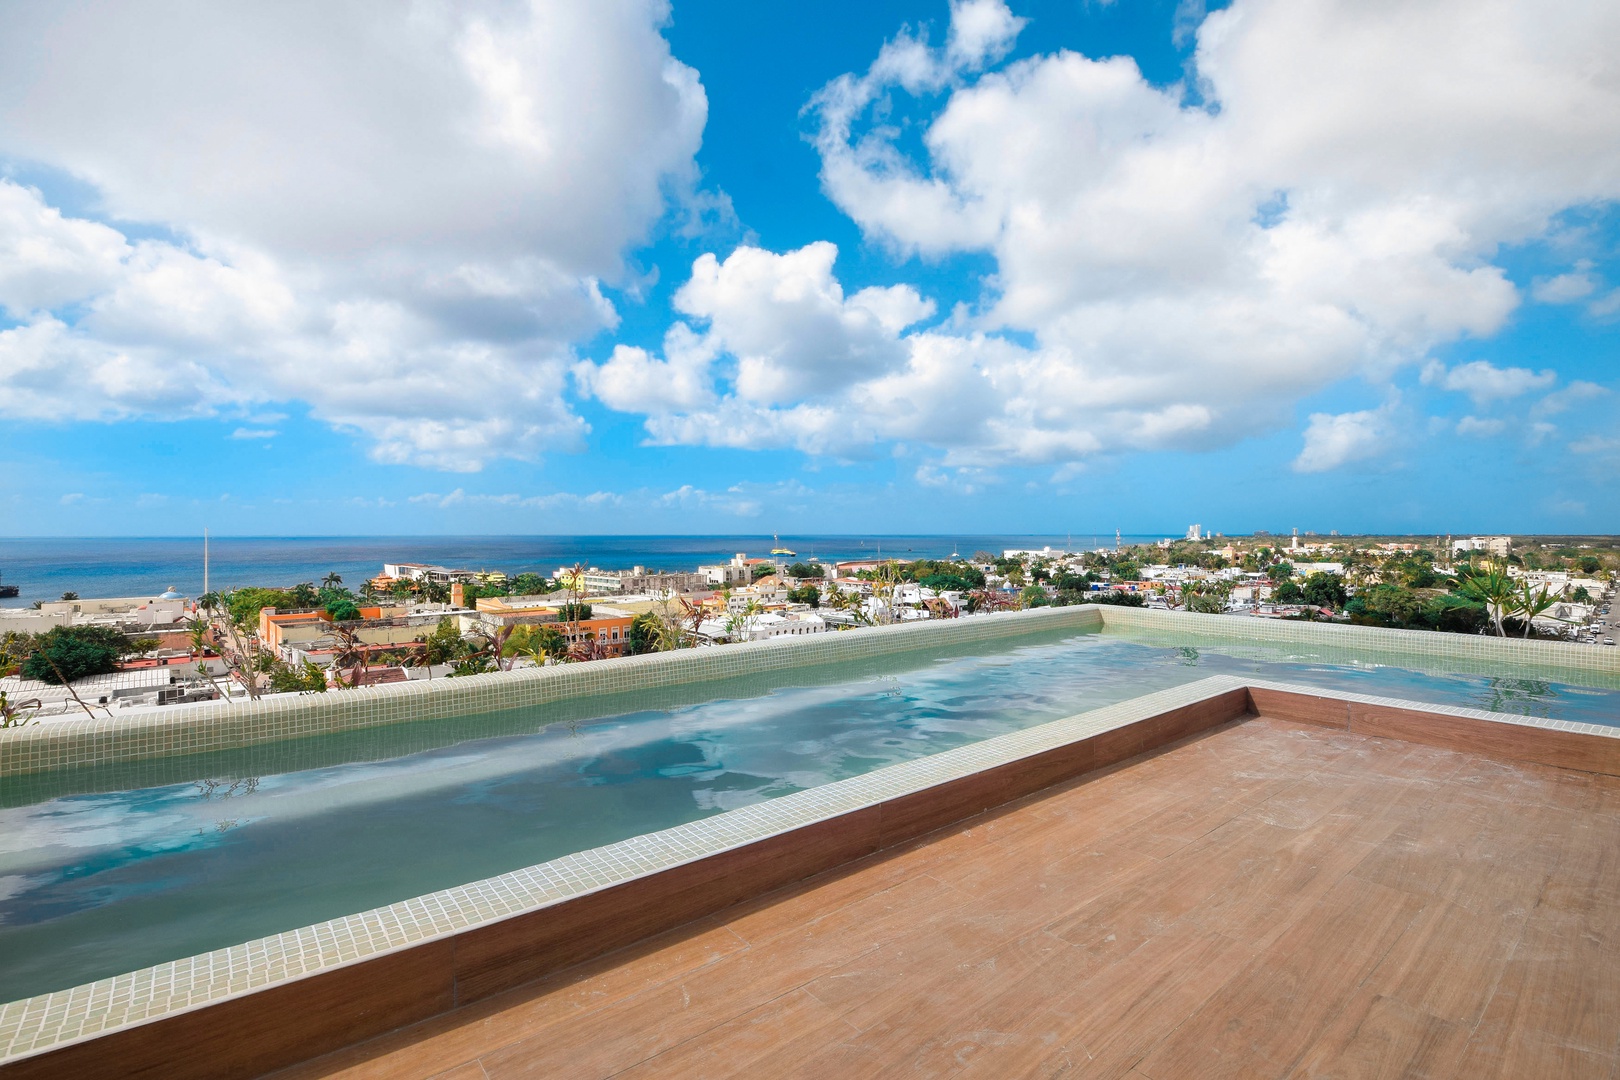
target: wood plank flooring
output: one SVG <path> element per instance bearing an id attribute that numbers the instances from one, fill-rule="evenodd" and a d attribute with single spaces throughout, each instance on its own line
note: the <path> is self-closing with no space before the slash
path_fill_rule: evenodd
<path id="1" fill-rule="evenodd" d="M 279 1074 L 292 1078 L 810 1077 L 819 1080 L 874 1076 L 1217 1078 L 1222 1077 L 1620 1077 L 1620 780 L 1257 718 L 1052 790 L 994 813 L 534 984 Z"/>

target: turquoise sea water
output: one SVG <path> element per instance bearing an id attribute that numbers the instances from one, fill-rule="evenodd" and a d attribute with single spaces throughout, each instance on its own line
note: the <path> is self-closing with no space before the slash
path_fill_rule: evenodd
<path id="1" fill-rule="evenodd" d="M 650 696 L 568 703 L 501 715 L 417 724 L 190 759 L 40 778 L 10 787 L 0 810 L 0 1000 L 11 1000 L 262 936 L 511 870 L 1220 673 L 1242 673 L 1376 694 L 1620 724 L 1620 694 L 1523 678 L 1433 675 L 1395 668 L 1275 661 L 1204 646 L 1155 647 L 1095 633 L 1037 637 L 977 655 L 921 655 L 771 675 L 777 682 L 743 681 Z"/>

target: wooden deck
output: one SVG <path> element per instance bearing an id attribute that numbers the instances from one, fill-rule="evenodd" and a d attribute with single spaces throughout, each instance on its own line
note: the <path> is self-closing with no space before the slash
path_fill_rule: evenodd
<path id="1" fill-rule="evenodd" d="M 693 1077 L 1040 1076 L 1171 1078 L 1319 1076 L 1620 1077 L 1620 780 L 1259 718 L 1227 726 L 1151 757 L 1108 770 L 537 983 L 278 1074 L 289 1077 Z"/>

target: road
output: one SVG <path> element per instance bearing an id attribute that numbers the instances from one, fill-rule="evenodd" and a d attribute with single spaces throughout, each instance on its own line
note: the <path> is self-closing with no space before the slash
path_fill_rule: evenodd
<path id="1" fill-rule="evenodd" d="M 1614 648 L 1620 648 L 1620 604 L 1616 604 L 1617 596 L 1611 592 L 1605 602 L 1610 608 L 1610 613 L 1606 616 L 1601 616 L 1596 625 L 1598 629 L 1597 644 L 1602 648 L 1604 640 L 1613 640 L 1617 642 Z M 1605 604 L 1600 603 L 1600 608 Z"/>

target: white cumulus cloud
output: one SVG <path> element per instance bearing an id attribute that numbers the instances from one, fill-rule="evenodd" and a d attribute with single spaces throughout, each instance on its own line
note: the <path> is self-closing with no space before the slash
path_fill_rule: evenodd
<path id="1" fill-rule="evenodd" d="M 1536 280 L 1532 286 L 1532 296 L 1539 302 L 1553 304 L 1565 304 L 1574 303 L 1588 297 L 1597 290 L 1599 282 L 1591 270 L 1591 262 L 1584 260 L 1572 271 L 1549 278 Z"/>
<path id="2" fill-rule="evenodd" d="M 996 262 L 970 330 L 1030 342 L 950 368 L 929 364 L 930 398 L 970 402 L 974 417 L 931 413 L 924 438 L 983 460 L 1062 460 L 1115 449 L 1218 446 L 1292 422 L 1296 402 L 1350 377 L 1380 386 L 1442 344 L 1498 332 L 1521 299 L 1495 258 L 1501 247 L 1547 236 L 1562 209 L 1620 197 L 1620 75 L 1610 43 L 1620 38 L 1620 8 L 1601 3 L 1449 0 L 1377 6 L 1341 0 L 1239 0 L 1198 24 L 1195 62 L 1186 84 L 1153 85 L 1129 57 L 1096 58 L 1065 50 L 993 67 L 1021 26 L 1002 3 L 975 4 L 972 18 L 997 26 L 990 49 L 953 52 L 950 42 L 972 38 L 959 4 L 944 48 L 906 30 L 887 44 L 869 69 L 833 80 L 810 103 L 825 192 L 873 238 L 905 254 L 989 253 Z M 775 438 L 810 445 L 835 423 L 847 438 L 884 431 L 882 409 L 828 415 L 811 364 L 782 353 L 750 402 L 719 425 L 735 443 Z M 1439 377 L 1483 402 L 1551 386 L 1554 373 L 1465 365 Z M 923 343 L 953 334 L 978 355 L 986 348 L 958 326 L 902 337 L 908 356 L 886 379 L 918 375 Z M 914 153 L 893 108 L 901 94 L 930 110 Z M 661 424 L 663 439 L 713 441 L 716 423 Z M 1349 445 L 1330 433 L 1357 427 L 1322 421 L 1314 445 Z M 735 295 L 733 302 L 775 311 L 774 297 Z M 1325 449 L 1307 452 L 1306 463 L 1348 459 Z M 852 386 L 857 402 L 879 384 Z"/>
<path id="3" fill-rule="evenodd" d="M 1497 418 L 1482 418 L 1469 415 L 1463 417 L 1457 422 L 1456 429 L 1457 433 L 1466 436 L 1487 437 L 1499 434 L 1505 429 L 1505 422 Z"/>
<path id="4" fill-rule="evenodd" d="M 1486 361 L 1475 361 L 1449 368 L 1435 361 L 1426 365 L 1422 373 L 1422 382 L 1445 390 L 1467 394 L 1478 404 L 1514 398 L 1531 391 L 1551 387 L 1556 381 L 1556 373 L 1548 369 L 1538 372 L 1519 367 L 1500 368 Z"/>
<path id="5" fill-rule="evenodd" d="M 204 413 L 270 401 L 303 401 L 316 417 L 369 436 L 376 458 L 470 471 L 493 457 L 577 445 L 585 429 L 565 398 L 573 344 L 618 323 L 597 283 L 623 277 L 622 257 L 665 211 L 668 192 L 691 192 L 708 102 L 695 72 L 673 58 L 660 30 L 670 14 L 663 0 L 379 4 L 345 3 L 183 7 L 141 1 L 8 7 L 0 16 L 0 153 L 70 174 L 93 187 L 107 224 L 63 214 L 37 191 L 0 180 L 0 306 L 25 325 L 0 337 L 0 412 L 112 417 Z M 163 226 L 169 239 L 133 239 L 114 225 L 125 220 Z"/>
<path id="6" fill-rule="evenodd" d="M 1377 456 L 1387 449 L 1390 437 L 1389 428 L 1390 413 L 1387 408 L 1336 414 L 1316 413 L 1311 415 L 1304 436 L 1304 447 L 1293 463 L 1294 470 L 1304 473 L 1324 472 Z"/>

